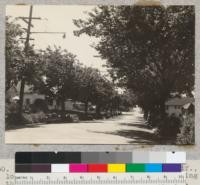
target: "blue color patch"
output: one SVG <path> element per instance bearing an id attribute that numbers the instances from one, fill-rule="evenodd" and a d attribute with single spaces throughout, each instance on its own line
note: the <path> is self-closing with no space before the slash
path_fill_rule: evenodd
<path id="1" fill-rule="evenodd" d="M 145 172 L 162 172 L 162 164 L 145 164 Z"/>

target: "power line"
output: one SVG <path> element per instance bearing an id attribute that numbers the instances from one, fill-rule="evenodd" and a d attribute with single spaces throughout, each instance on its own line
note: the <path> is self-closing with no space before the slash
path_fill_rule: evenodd
<path id="1" fill-rule="evenodd" d="M 33 34 L 39 34 L 43 33 L 48 34 L 63 34 L 63 38 L 65 38 L 66 37 L 65 32 L 31 32 L 31 28 L 35 27 L 34 26 L 32 23 L 32 20 L 41 20 L 41 17 L 34 17 L 32 16 L 33 12 L 33 5 L 31 5 L 30 8 L 29 13 L 29 17 L 17 17 L 22 20 L 28 25 L 26 29 L 25 27 L 24 29 L 26 32 L 26 38 L 22 38 L 20 39 L 25 39 L 25 43 L 24 50 L 26 56 L 28 59 L 29 51 L 28 53 L 29 49 L 29 41 L 31 40 L 35 40 L 32 38 L 30 38 L 30 35 Z M 19 114 L 21 118 L 23 107 L 24 90 L 26 81 L 24 77 L 22 77 L 21 82 L 20 92 L 19 109 Z"/>

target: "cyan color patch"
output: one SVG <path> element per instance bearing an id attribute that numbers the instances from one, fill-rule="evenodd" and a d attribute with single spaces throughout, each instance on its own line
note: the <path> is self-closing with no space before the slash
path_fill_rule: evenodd
<path id="1" fill-rule="evenodd" d="M 162 172 L 162 164 L 145 164 L 145 172 Z"/>

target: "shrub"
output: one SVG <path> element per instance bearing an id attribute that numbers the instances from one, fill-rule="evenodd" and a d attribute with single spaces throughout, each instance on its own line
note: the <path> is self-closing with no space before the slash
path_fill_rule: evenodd
<path id="1" fill-rule="evenodd" d="M 46 120 L 46 116 L 44 112 L 42 111 L 39 112 L 30 114 L 29 116 L 31 121 L 34 123 L 39 123 L 47 121 Z"/>
<path id="2" fill-rule="evenodd" d="M 183 119 L 182 126 L 181 124 L 180 132 L 177 136 L 177 144 L 194 144 L 195 138 L 195 131 L 194 116 L 190 115 Z"/>
<path id="3" fill-rule="evenodd" d="M 5 127 L 6 129 L 13 125 L 17 125 L 21 124 L 20 118 L 18 114 L 18 104 L 14 102 L 6 102 L 5 111 Z"/>
<path id="4" fill-rule="evenodd" d="M 154 120 L 156 120 L 156 124 L 155 122 L 152 124 L 157 125 L 156 134 L 158 136 L 162 138 L 167 138 L 171 140 L 175 139 L 177 136 L 177 135 L 180 131 L 181 119 L 172 115 L 173 116 L 168 117 L 168 116 L 163 117 L 163 118 L 160 117 Z"/>
<path id="5" fill-rule="evenodd" d="M 9 128 L 9 126 L 17 126 L 35 123 L 42 123 L 46 121 L 46 116 L 43 112 L 39 112 L 37 113 L 30 113 L 32 114 L 23 113 L 21 117 L 20 117 L 18 113 L 13 113 L 7 114 L 6 119 L 6 128 Z"/>
<path id="6" fill-rule="evenodd" d="M 17 103 L 18 102 L 6 102 L 5 117 L 5 128 L 8 129 L 14 126 L 20 126 L 28 124 L 37 123 L 45 122 L 46 118 L 46 116 L 43 111 L 38 112 L 34 113 L 23 113 L 21 117 L 19 114 L 19 107 Z"/>
<path id="7" fill-rule="evenodd" d="M 6 129 L 14 126 L 20 126 L 28 124 L 31 124 L 32 123 L 32 119 L 29 119 L 31 118 L 26 115 L 28 114 L 24 114 L 21 116 L 17 113 L 11 113 L 7 115 L 6 118 L 6 126 L 5 124 Z"/>

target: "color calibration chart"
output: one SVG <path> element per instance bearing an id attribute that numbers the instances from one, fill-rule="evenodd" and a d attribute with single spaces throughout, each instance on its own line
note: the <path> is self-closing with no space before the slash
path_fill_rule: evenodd
<path id="1" fill-rule="evenodd" d="M 186 162 L 186 156 L 185 152 L 60 152 L 56 153 L 52 152 L 18 152 L 15 156 L 15 185 L 41 185 L 46 184 L 50 185 L 71 184 L 103 184 L 107 185 L 114 184 L 136 184 L 138 185 L 149 184 L 168 185 L 166 184 L 182 185 L 186 184 L 185 173 L 183 166 Z"/>

